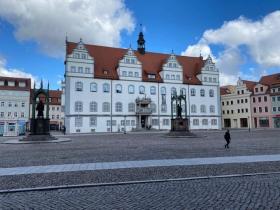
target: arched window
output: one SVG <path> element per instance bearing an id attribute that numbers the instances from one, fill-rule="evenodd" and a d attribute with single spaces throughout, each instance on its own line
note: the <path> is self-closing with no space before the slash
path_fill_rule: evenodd
<path id="1" fill-rule="evenodd" d="M 180 94 L 185 95 L 186 95 L 186 89 L 185 88 L 181 88 L 180 90 Z"/>
<path id="2" fill-rule="evenodd" d="M 110 112 L 110 103 L 108 102 L 103 102 L 102 107 L 102 111 L 105 112 Z"/>
<path id="3" fill-rule="evenodd" d="M 166 94 L 166 88 L 165 87 L 161 87 L 161 94 L 164 95 Z"/>
<path id="4" fill-rule="evenodd" d="M 90 112 L 97 112 L 98 111 L 98 107 L 97 102 L 93 101 L 91 102 L 90 103 Z"/>
<path id="5" fill-rule="evenodd" d="M 90 91 L 93 92 L 97 92 L 97 84 L 95 83 L 91 83 L 90 86 Z"/>
<path id="6" fill-rule="evenodd" d="M 139 89 L 139 94 L 145 94 L 145 87 L 144 86 L 140 86 Z"/>
<path id="7" fill-rule="evenodd" d="M 117 84 L 116 87 L 116 93 L 122 93 L 122 86 L 119 84 Z"/>
<path id="8" fill-rule="evenodd" d="M 115 105 L 115 111 L 118 112 L 122 112 L 123 108 L 122 107 L 122 103 L 121 102 L 117 102 Z"/>
<path id="9" fill-rule="evenodd" d="M 156 93 L 156 87 L 155 86 L 151 86 L 150 89 L 150 93 L 151 95 L 155 95 Z"/>
<path id="10" fill-rule="evenodd" d="M 209 90 L 209 95 L 210 97 L 214 97 L 214 90 L 212 89 Z"/>
<path id="11" fill-rule="evenodd" d="M 128 106 L 128 112 L 135 112 L 135 103 L 129 103 Z"/>
<path id="12" fill-rule="evenodd" d="M 151 103 L 151 107 L 152 113 L 156 113 L 156 104 L 155 103 Z"/>
<path id="13" fill-rule="evenodd" d="M 192 113 L 196 113 L 197 111 L 196 106 L 197 105 L 193 104 L 191 106 L 191 111 Z"/>
<path id="14" fill-rule="evenodd" d="M 201 105 L 200 108 L 200 112 L 202 113 L 206 113 L 206 106 L 205 105 Z"/>
<path id="15" fill-rule="evenodd" d="M 75 104 L 75 112 L 82 112 L 83 110 L 83 103 L 80 101 L 76 101 Z"/>
<path id="16" fill-rule="evenodd" d="M 195 96 L 196 95 L 196 91 L 193 87 L 191 90 L 191 96 Z"/>
<path id="17" fill-rule="evenodd" d="M 83 91 L 83 83 L 80 81 L 79 81 L 75 83 L 75 87 L 76 91 Z"/>
<path id="18" fill-rule="evenodd" d="M 171 89 L 171 93 L 172 95 L 176 95 L 177 94 L 176 89 L 177 88 L 173 87 Z"/>
<path id="19" fill-rule="evenodd" d="M 134 86 L 133 85 L 129 85 L 128 88 L 128 93 L 130 94 L 134 94 Z"/>
<path id="20" fill-rule="evenodd" d="M 103 86 L 103 92 L 108 92 L 109 94 L 110 90 L 110 85 L 108 83 L 104 83 Z"/>
<path id="21" fill-rule="evenodd" d="M 200 96 L 204 97 L 205 95 L 205 91 L 206 90 L 202 89 L 200 91 Z"/>
<path id="22" fill-rule="evenodd" d="M 215 113 L 215 106 L 214 105 L 210 105 L 210 113 Z"/>

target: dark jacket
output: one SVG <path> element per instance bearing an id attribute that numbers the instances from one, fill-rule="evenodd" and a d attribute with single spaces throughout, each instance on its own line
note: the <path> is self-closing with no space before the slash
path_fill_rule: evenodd
<path id="1" fill-rule="evenodd" d="M 224 136 L 225 140 L 228 141 L 231 139 L 230 134 L 229 132 L 226 132 Z"/>

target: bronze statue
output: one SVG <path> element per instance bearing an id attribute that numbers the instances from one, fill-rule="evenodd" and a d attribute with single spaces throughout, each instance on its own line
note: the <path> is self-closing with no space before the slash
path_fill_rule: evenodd
<path id="1" fill-rule="evenodd" d="M 39 118 L 43 118 L 43 117 L 44 113 L 43 115 L 44 109 L 44 102 L 43 104 L 42 100 L 40 100 L 36 107 L 37 112 L 38 110 L 37 117 Z"/>
<path id="2" fill-rule="evenodd" d="M 178 102 L 177 107 L 176 111 L 177 109 L 177 118 L 182 118 L 182 108 L 180 104 Z"/>

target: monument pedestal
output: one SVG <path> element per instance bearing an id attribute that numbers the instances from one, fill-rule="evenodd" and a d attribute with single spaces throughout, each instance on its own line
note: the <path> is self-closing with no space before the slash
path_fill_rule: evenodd
<path id="1" fill-rule="evenodd" d="M 175 119 L 171 119 L 171 129 L 169 133 L 167 135 L 170 137 L 195 137 L 197 136 L 189 131 L 188 120 L 186 119 L 181 118 L 177 118 Z"/>
<path id="2" fill-rule="evenodd" d="M 36 119 L 31 119 L 31 129 L 30 127 L 31 132 L 28 136 L 22 139 L 22 141 L 45 141 L 54 140 L 57 138 L 52 136 L 51 136 L 49 132 L 49 121 L 51 120 L 42 118 L 38 118 Z"/>

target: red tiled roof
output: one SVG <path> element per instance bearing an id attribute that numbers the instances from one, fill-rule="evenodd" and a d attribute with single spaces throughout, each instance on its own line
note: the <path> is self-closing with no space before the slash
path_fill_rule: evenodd
<path id="1" fill-rule="evenodd" d="M 264 85 L 266 85 L 270 87 L 276 85 L 280 85 L 280 73 L 276 73 L 278 74 L 266 75 L 268 76 L 262 76 L 259 82 L 260 83 Z"/>
<path id="2" fill-rule="evenodd" d="M 85 45 L 85 46 L 89 52 L 89 53 L 94 59 L 95 78 L 118 79 L 118 75 L 116 70 L 119 62 L 127 52 L 127 49 L 107 47 L 103 46 L 91 45 Z M 159 72 L 162 70 L 162 66 L 170 56 L 169 54 L 163 54 L 159 53 L 147 52 L 143 55 L 137 51 L 134 52 L 138 59 L 142 64 L 143 74 L 143 81 L 155 81 L 154 79 L 149 79 L 146 74 L 155 74 L 157 82 L 162 82 Z M 204 65 L 203 57 L 194 57 L 180 56 L 176 56 L 178 62 L 182 65 L 183 69 L 183 82 L 189 84 L 201 84 L 200 80 L 195 76 L 200 73 L 201 69 Z M 76 47 L 78 43 L 67 42 L 66 50 L 67 54 L 71 54 Z M 103 73 L 105 69 L 107 71 L 107 75 Z"/>
<path id="3" fill-rule="evenodd" d="M 1 77 L 0 75 L 0 81 L 4 81 L 4 86 L 0 86 L 0 90 L 7 90 L 24 91 L 30 91 L 31 87 L 31 79 L 29 78 L 23 78 L 7 77 Z M 15 82 L 15 86 L 9 86 L 7 85 L 9 81 L 13 81 Z M 19 82 L 25 82 L 25 87 L 19 87 Z"/>
<path id="4" fill-rule="evenodd" d="M 254 86 L 259 83 L 256 83 L 258 82 L 246 80 L 242 80 L 243 82 L 246 86 L 249 91 L 253 92 Z"/>
<path id="5" fill-rule="evenodd" d="M 232 93 L 230 91 L 230 87 L 234 87 L 232 85 L 228 85 L 226 86 L 221 86 L 220 89 L 220 95 L 224 95 Z"/>

